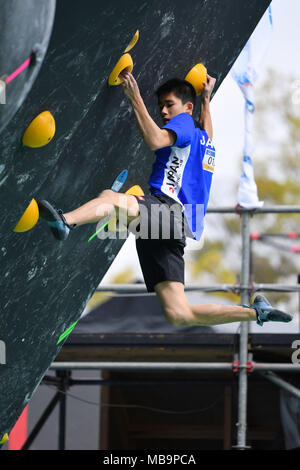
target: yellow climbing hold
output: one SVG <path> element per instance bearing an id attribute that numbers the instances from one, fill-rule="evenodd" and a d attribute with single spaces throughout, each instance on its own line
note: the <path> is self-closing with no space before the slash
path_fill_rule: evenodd
<path id="1" fill-rule="evenodd" d="M 125 50 L 124 53 L 128 53 L 135 45 L 137 42 L 139 38 L 139 30 L 137 30 L 132 39 Z"/>
<path id="2" fill-rule="evenodd" d="M 46 145 L 51 141 L 55 134 L 56 128 L 54 117 L 52 115 L 49 111 L 44 111 L 35 118 L 30 124 L 25 132 L 23 136 L 22 142 L 25 146 L 33 148 L 37 148 L 42 147 Z"/>
<path id="3" fill-rule="evenodd" d="M 39 210 L 38 205 L 35 199 L 33 199 L 22 216 L 18 223 L 14 229 L 14 232 L 20 233 L 28 231 L 32 229 L 36 224 L 39 218 Z"/>
<path id="4" fill-rule="evenodd" d="M 4 444 L 4 443 L 9 441 L 9 438 L 7 433 L 5 434 L 4 434 L 0 442 L 0 445 Z"/>
<path id="5" fill-rule="evenodd" d="M 203 82 L 207 82 L 207 70 L 206 68 L 202 63 L 195 65 L 190 71 L 185 78 L 185 80 L 189 82 L 194 88 L 196 92 L 196 95 L 200 95 L 202 92 L 204 88 L 204 86 Z"/>
<path id="6" fill-rule="evenodd" d="M 109 85 L 114 86 L 120 85 L 123 81 L 119 76 L 121 72 L 126 71 L 132 72 L 133 68 L 133 61 L 131 55 L 127 53 L 122 56 L 121 57 L 111 73 L 108 80 Z"/>
<path id="7" fill-rule="evenodd" d="M 127 190 L 125 194 L 127 194 L 137 196 L 143 196 L 144 194 L 143 190 L 142 189 L 139 185 L 136 185 Z"/>
<path id="8" fill-rule="evenodd" d="M 113 216 L 110 217 L 108 224 L 108 230 L 112 231 L 113 232 L 122 232 L 127 230 L 127 225 L 123 224 L 120 224 L 117 217 L 113 215 Z M 142 189 L 139 185 L 136 185 L 127 190 L 125 194 L 137 196 L 144 196 L 144 193 Z"/>

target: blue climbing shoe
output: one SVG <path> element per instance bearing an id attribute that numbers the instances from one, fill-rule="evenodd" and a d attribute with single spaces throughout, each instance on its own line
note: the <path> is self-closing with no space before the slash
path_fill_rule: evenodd
<path id="1" fill-rule="evenodd" d="M 40 200 L 42 201 L 37 201 L 41 218 L 43 218 L 47 223 L 56 239 L 62 241 L 66 240 L 68 238 L 70 231 L 74 226 L 69 226 L 66 221 L 63 215 L 63 211 L 60 209 L 56 210 L 49 202 L 45 200 Z"/>
<path id="2" fill-rule="evenodd" d="M 270 321 L 281 322 L 285 322 L 285 323 L 289 322 L 293 319 L 292 315 L 279 310 L 273 307 L 263 295 L 257 295 L 254 300 L 250 307 L 256 310 L 257 318 L 257 324 L 261 326 L 266 322 Z"/>

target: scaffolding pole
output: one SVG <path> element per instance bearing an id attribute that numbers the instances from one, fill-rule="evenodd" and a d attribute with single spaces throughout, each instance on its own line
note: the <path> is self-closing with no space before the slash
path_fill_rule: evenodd
<path id="1" fill-rule="evenodd" d="M 213 286 L 209 286 L 196 284 L 186 284 L 185 288 L 185 292 L 203 292 L 212 293 L 219 292 L 240 294 L 242 290 L 248 289 L 251 293 L 256 292 L 284 292 L 288 293 L 297 292 L 300 294 L 300 284 L 291 285 L 260 283 L 250 283 L 250 285 L 245 285 L 237 283 L 235 284 L 222 284 Z M 119 294 L 123 295 L 130 294 L 156 295 L 156 293 L 148 293 L 145 284 L 141 283 L 142 284 L 110 284 L 100 285 L 94 292 L 105 293 L 105 295 L 109 295 L 109 293 Z"/>
<path id="2" fill-rule="evenodd" d="M 289 213 L 291 214 L 296 213 L 300 213 L 300 206 L 295 205 L 293 206 L 283 205 L 283 206 L 280 205 L 276 206 L 267 206 L 260 208 L 253 209 L 249 209 L 241 207 L 218 207 L 212 208 L 208 207 L 207 213 L 229 213 L 236 214 L 249 213 L 252 215 L 256 214 L 277 213 Z"/>
<path id="3" fill-rule="evenodd" d="M 50 367 L 51 370 L 102 370 L 125 371 L 210 371 L 233 371 L 240 368 L 233 362 L 222 362 L 218 363 L 210 362 L 124 362 L 98 362 L 53 362 Z M 253 362 L 245 366 L 248 371 L 254 372 L 271 371 L 291 372 L 300 373 L 300 364 L 288 363 L 259 363 Z"/>
<path id="4" fill-rule="evenodd" d="M 248 351 L 248 322 L 241 322 L 241 324 L 239 358 L 239 378 L 238 401 L 238 411 L 237 434 L 237 448 L 242 450 L 246 448 L 247 413 L 247 373 Z M 241 303 L 249 305 L 250 263 L 250 216 L 249 212 L 242 213 L 242 229 L 241 233 L 242 239 L 242 252 L 241 275 L 241 281 L 245 288 L 241 289 Z"/>

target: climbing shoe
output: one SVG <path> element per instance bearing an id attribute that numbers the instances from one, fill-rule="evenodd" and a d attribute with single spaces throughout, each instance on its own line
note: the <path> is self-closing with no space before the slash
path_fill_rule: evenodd
<path id="1" fill-rule="evenodd" d="M 273 307 L 263 295 L 257 295 L 254 300 L 254 301 L 250 306 L 246 305 L 242 306 L 255 309 L 257 316 L 257 324 L 261 326 L 266 322 L 272 321 L 279 322 L 285 322 L 285 323 L 289 322 L 293 319 L 292 315 L 279 310 Z"/>
<path id="2" fill-rule="evenodd" d="M 71 229 L 75 227 L 76 225 L 69 226 L 66 221 L 63 215 L 63 211 L 60 209 L 55 209 L 49 202 L 45 200 L 40 200 L 42 201 L 37 201 L 39 209 L 40 216 L 46 221 L 56 239 L 62 241 L 66 240 L 68 237 Z"/>

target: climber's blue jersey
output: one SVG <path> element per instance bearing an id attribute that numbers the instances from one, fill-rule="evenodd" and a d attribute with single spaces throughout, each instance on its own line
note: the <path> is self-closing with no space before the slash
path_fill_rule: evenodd
<path id="1" fill-rule="evenodd" d="M 163 128 L 172 130 L 176 135 L 176 140 L 173 146 L 159 149 L 155 151 L 157 157 L 148 183 L 150 187 L 151 194 L 165 194 L 181 204 L 191 232 L 190 236 L 197 240 L 201 238 L 204 225 L 204 217 L 208 203 L 215 162 L 215 149 L 206 132 L 195 126 L 193 118 L 188 113 L 181 113 L 170 120 Z"/>

